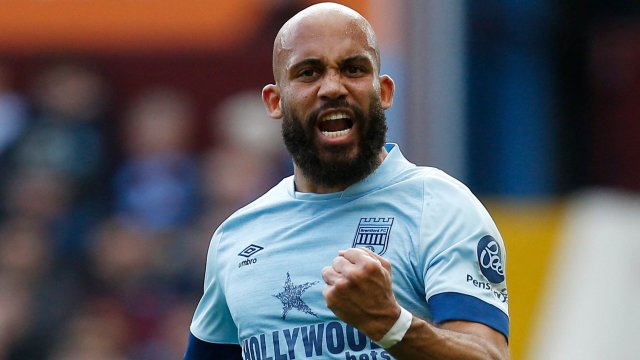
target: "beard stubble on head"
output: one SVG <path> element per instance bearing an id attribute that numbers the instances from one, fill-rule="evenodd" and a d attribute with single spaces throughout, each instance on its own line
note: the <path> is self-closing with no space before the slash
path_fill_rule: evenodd
<path id="1" fill-rule="evenodd" d="M 386 141 L 387 126 L 384 111 L 381 106 L 379 99 L 374 98 L 370 106 L 368 119 L 361 109 L 340 100 L 327 103 L 321 108 L 311 113 L 304 121 L 293 114 L 283 101 L 283 113 L 282 134 L 285 145 L 297 166 L 309 180 L 318 185 L 329 187 L 348 186 L 367 177 L 379 166 L 381 161 L 379 156 Z M 350 159 L 349 154 L 351 145 L 336 145 L 319 149 L 314 140 L 316 124 L 319 112 L 328 108 L 348 108 L 352 110 L 355 116 L 355 120 L 358 124 L 359 138 L 356 155 Z M 329 153 L 328 159 L 323 159 L 320 153 L 322 151 Z"/>

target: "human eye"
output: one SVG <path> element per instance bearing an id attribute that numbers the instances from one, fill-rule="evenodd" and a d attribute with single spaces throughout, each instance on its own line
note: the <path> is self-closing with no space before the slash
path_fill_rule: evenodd
<path id="1" fill-rule="evenodd" d="M 296 78 L 303 80 L 311 80 L 317 78 L 319 74 L 319 71 L 315 68 L 303 68 L 296 73 Z"/>
<path id="2" fill-rule="evenodd" d="M 344 71 L 350 76 L 360 76 L 366 73 L 366 69 L 364 67 L 356 65 L 350 65 L 345 67 Z"/>

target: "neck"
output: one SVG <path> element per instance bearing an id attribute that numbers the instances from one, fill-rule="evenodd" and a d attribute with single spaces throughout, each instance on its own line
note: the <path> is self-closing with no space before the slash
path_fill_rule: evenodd
<path id="1" fill-rule="evenodd" d="M 327 186 L 315 183 L 305 175 L 303 171 L 294 162 L 294 182 L 296 191 L 307 193 L 316 193 L 320 194 L 340 192 L 343 191 L 361 179 L 352 181 L 353 182 L 331 186 Z M 388 153 L 384 147 L 383 147 L 378 156 L 380 165 L 384 160 Z"/>

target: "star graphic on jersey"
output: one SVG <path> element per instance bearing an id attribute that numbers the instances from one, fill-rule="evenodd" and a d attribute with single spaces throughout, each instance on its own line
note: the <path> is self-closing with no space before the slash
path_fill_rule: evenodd
<path id="1" fill-rule="evenodd" d="M 293 285 L 289 272 L 287 272 L 287 277 L 283 291 L 273 296 L 279 299 L 283 305 L 282 319 L 285 320 L 287 314 L 290 310 L 295 309 L 314 316 L 318 317 L 307 305 L 301 298 L 302 294 L 309 288 L 320 281 L 309 282 L 299 285 Z"/>

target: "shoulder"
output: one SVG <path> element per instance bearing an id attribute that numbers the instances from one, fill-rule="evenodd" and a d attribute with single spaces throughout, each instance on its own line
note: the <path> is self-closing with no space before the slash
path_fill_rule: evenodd
<path id="1" fill-rule="evenodd" d="M 439 169 L 430 167 L 416 167 L 416 177 L 420 178 L 420 183 L 423 188 L 425 201 L 432 205 L 444 205 L 457 207 L 460 206 L 464 207 L 468 206 L 474 209 L 478 207 L 484 208 L 474 193 L 463 182 Z"/>
<path id="2" fill-rule="evenodd" d="M 426 191 L 433 193 L 458 194 L 463 196 L 472 194 L 469 188 L 461 181 L 440 169 L 432 167 L 423 167 L 419 166 L 415 168 L 418 175 L 423 181 Z"/>
<path id="3" fill-rule="evenodd" d="M 395 183 L 399 185 L 403 185 L 413 189 L 413 191 L 420 191 L 424 196 L 425 200 L 435 200 L 449 202 L 454 202 L 468 200 L 475 201 L 476 197 L 464 183 L 440 169 L 432 167 L 422 166 L 405 167 L 405 170 L 396 176 Z"/>
<path id="4" fill-rule="evenodd" d="M 447 233 L 460 233 L 450 240 L 457 241 L 466 237 L 462 234 L 473 232 L 480 229 L 499 238 L 498 232 L 494 222 L 486 208 L 472 191 L 462 182 L 441 170 L 433 168 L 418 167 L 416 171 L 421 173 L 416 175 L 420 180 L 423 193 L 422 223 L 424 232 L 429 233 L 436 231 L 444 231 L 443 226 L 448 229 Z"/>

